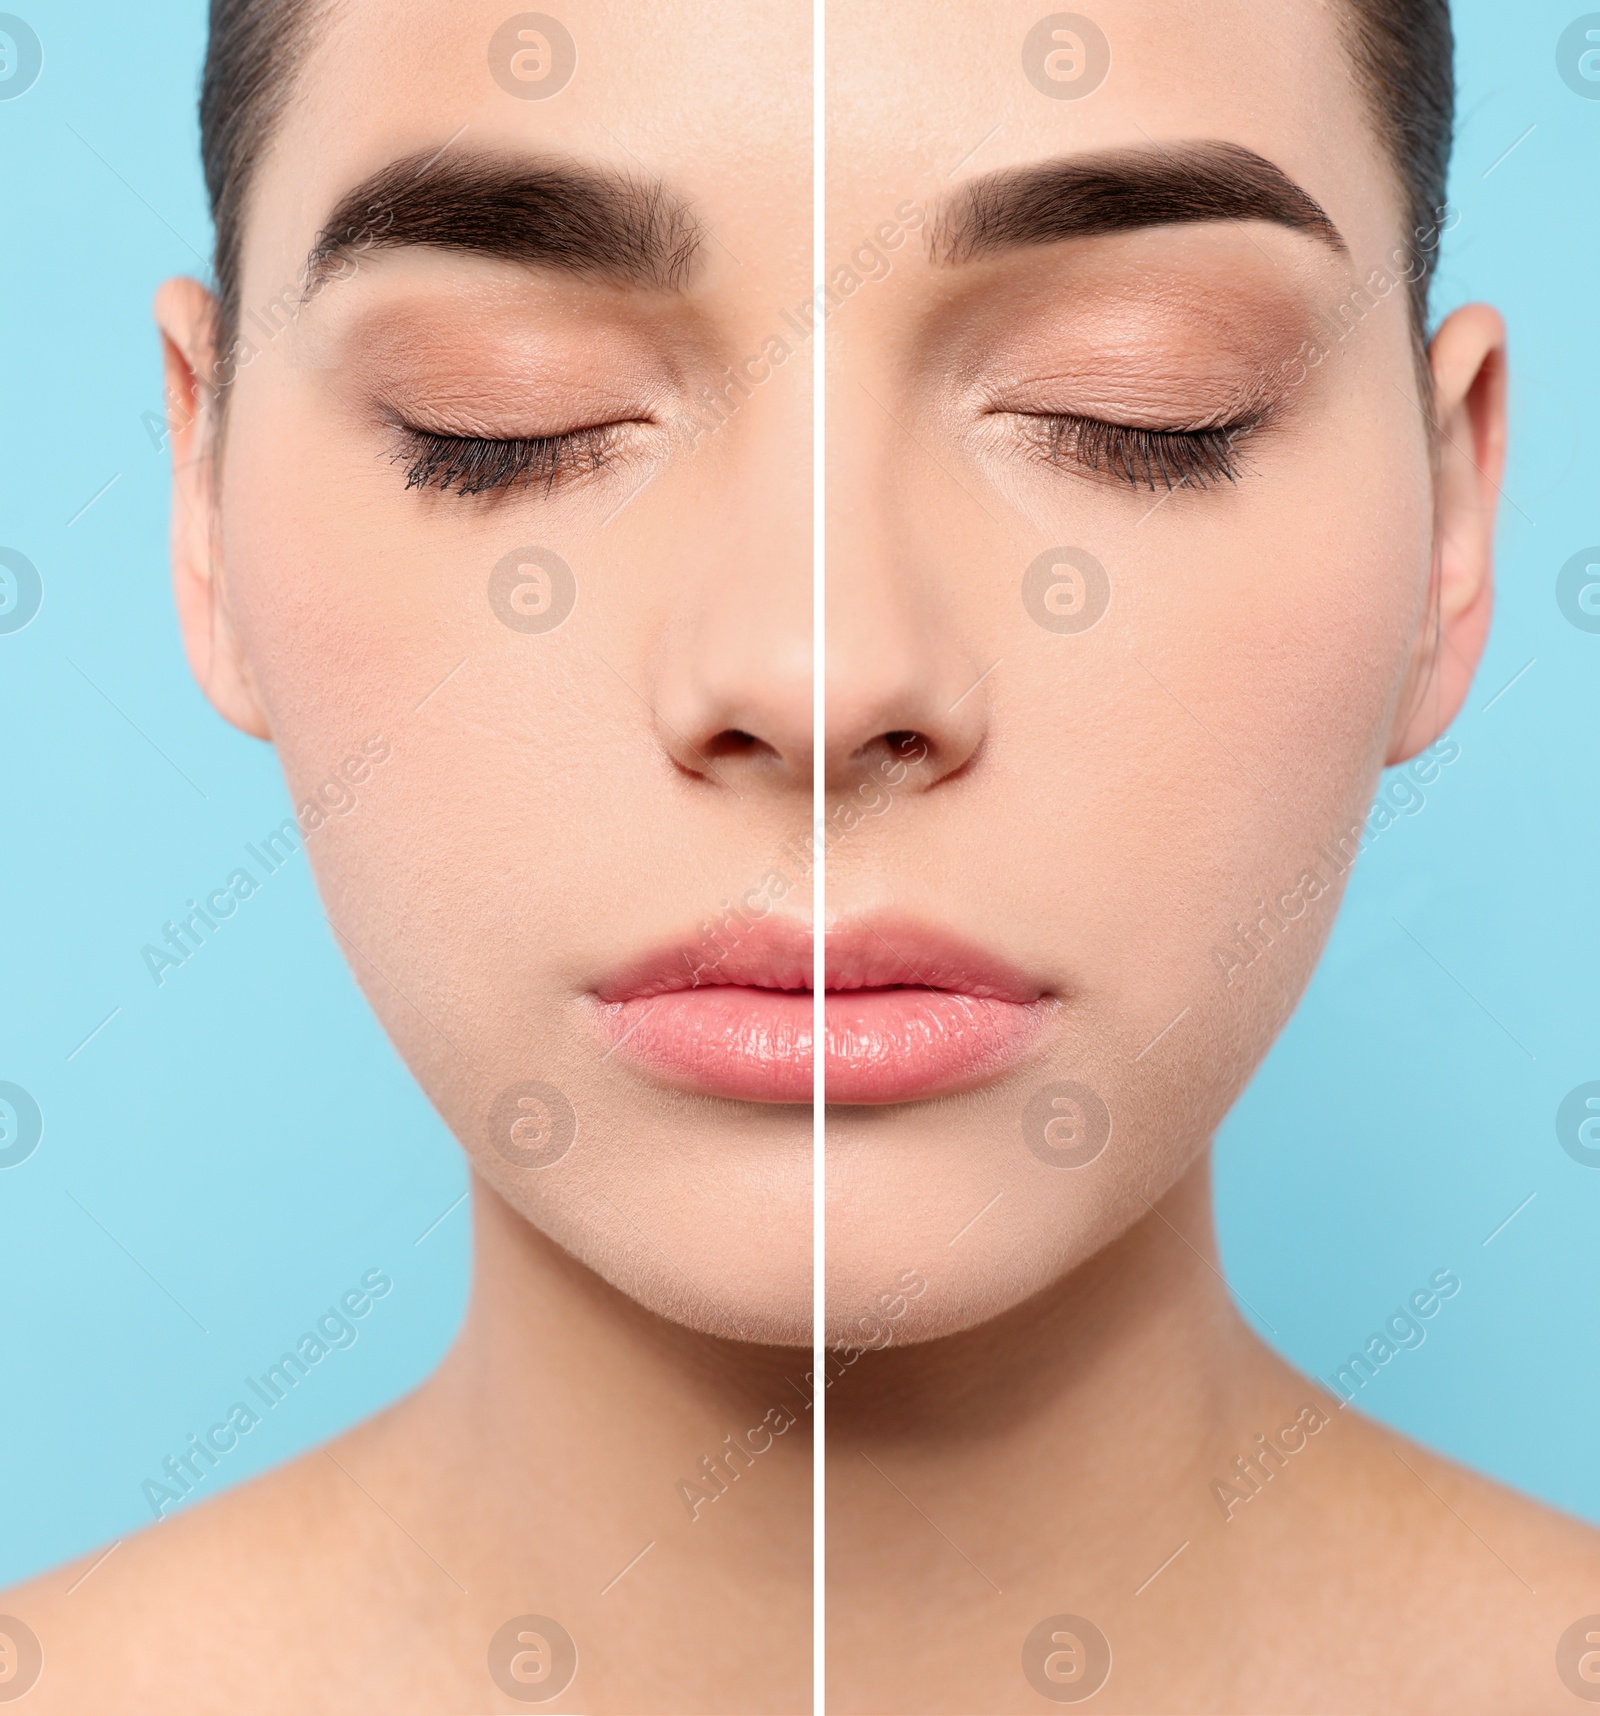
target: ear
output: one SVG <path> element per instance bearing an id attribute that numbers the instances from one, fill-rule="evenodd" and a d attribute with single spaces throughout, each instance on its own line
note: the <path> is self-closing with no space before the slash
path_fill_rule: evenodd
<path id="1" fill-rule="evenodd" d="M 197 282 L 186 277 L 166 280 L 155 295 L 154 312 L 162 339 L 166 404 L 173 465 L 170 549 L 177 611 L 190 670 L 211 704 L 232 724 L 259 739 L 271 738 L 265 710 L 229 614 L 221 552 L 217 434 L 218 393 L 215 384 L 215 299 Z"/>
<path id="2" fill-rule="evenodd" d="M 1460 711 L 1487 640 L 1493 594 L 1493 535 L 1506 447 L 1506 332 L 1500 315 L 1487 305 L 1475 304 L 1456 309 L 1440 326 L 1429 347 L 1436 441 L 1432 570 L 1428 613 L 1415 643 L 1407 682 L 1385 764 L 1401 763 L 1435 741 Z"/>

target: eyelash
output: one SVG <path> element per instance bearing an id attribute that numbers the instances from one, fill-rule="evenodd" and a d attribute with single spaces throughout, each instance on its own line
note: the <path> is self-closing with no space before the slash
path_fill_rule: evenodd
<path id="1" fill-rule="evenodd" d="M 547 494 L 560 482 L 609 463 L 618 425 L 595 425 L 554 435 L 521 438 L 492 438 L 455 435 L 399 424 L 405 443 L 394 459 L 410 459 L 405 488 L 431 489 L 468 496 L 541 482 Z"/>
<path id="2" fill-rule="evenodd" d="M 1258 418 L 1194 430 L 1153 430 L 1069 415 L 1039 415 L 1031 418 L 1041 454 L 1051 464 L 1073 462 L 1093 472 L 1104 472 L 1136 489 L 1156 490 L 1158 478 L 1168 491 L 1181 486 L 1208 488 L 1224 480 L 1235 484 L 1244 466 L 1236 443 L 1259 426 Z"/>
<path id="3" fill-rule="evenodd" d="M 1198 430 L 1152 430 L 1068 415 L 1033 416 L 1042 455 L 1052 464 L 1072 462 L 1155 492 L 1158 477 L 1169 492 L 1180 485 L 1208 488 L 1223 480 L 1235 484 L 1243 467 L 1235 442 L 1258 426 L 1253 420 Z M 410 459 L 405 488 L 432 488 L 468 496 L 542 482 L 547 494 L 560 482 L 584 469 L 594 471 L 609 462 L 616 426 L 600 425 L 543 437 L 493 438 L 454 435 L 401 425 L 407 444 L 395 457 Z"/>

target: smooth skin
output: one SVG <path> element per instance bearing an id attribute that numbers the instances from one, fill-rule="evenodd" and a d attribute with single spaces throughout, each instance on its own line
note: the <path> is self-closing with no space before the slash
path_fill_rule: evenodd
<path id="1" fill-rule="evenodd" d="M 803 342 L 714 417 L 704 393 L 763 351 L 810 289 L 809 11 L 803 6 L 564 4 L 579 69 L 559 97 L 520 101 L 490 77 L 486 50 L 508 7 L 362 0 L 337 7 L 253 189 L 244 253 L 243 330 L 260 348 L 231 389 L 218 454 L 208 296 L 195 281 L 170 280 L 157 296 L 176 452 L 172 550 L 178 614 L 194 675 L 223 716 L 276 747 L 296 805 L 372 733 L 393 745 L 354 814 L 306 839 L 330 923 L 381 1020 L 471 1158 L 476 1256 L 470 1316 L 444 1367 L 415 1394 L 328 1447 L 129 1538 L 77 1588 L 94 1555 L 0 1598 L 42 1641 L 46 1664 L 29 1712 L 476 1712 L 528 1709 L 490 1679 L 490 1638 L 513 1616 L 550 1615 L 577 1642 L 578 1676 L 550 1708 L 608 1713 L 811 1710 L 811 1471 L 806 1370 L 812 1307 L 810 1110 L 708 1100 L 665 1089 L 607 1056 L 590 989 L 608 970 L 694 928 L 769 875 L 811 819 L 810 358 Z M 588 164 L 669 186 L 706 233 L 681 290 L 644 290 L 445 250 L 371 250 L 291 316 L 284 310 L 318 230 L 342 195 L 390 161 L 446 148 Z M 617 459 L 568 483 L 473 498 L 411 488 L 388 416 L 399 409 L 428 427 L 520 436 L 619 421 Z M 521 1168 L 485 1143 L 485 1118 L 500 1091 L 530 1076 L 559 1086 L 579 1116 L 577 1142 L 551 1167 Z M 485 593 L 496 562 L 530 543 L 554 550 L 574 569 L 579 599 L 560 629 L 530 636 L 500 623 Z M 756 1450 L 725 1494 L 692 1508 L 679 1494 L 731 1437 Z M 792 911 L 809 918 L 810 880 L 791 864 Z"/>
<path id="2" fill-rule="evenodd" d="M 1282 362 L 1402 236 L 1395 189 L 1320 5 L 1101 5 L 1114 72 L 1091 102 L 1048 103 L 1018 73 L 1031 10 L 932 0 L 837 7 L 830 21 L 832 258 L 901 235 L 831 315 L 828 758 L 842 802 L 915 732 L 927 753 L 830 859 L 831 913 L 895 908 L 952 927 L 1038 974 L 1060 1005 L 1034 1064 L 967 1096 L 831 1118 L 829 1317 L 843 1351 L 830 1395 L 830 1708 L 838 1712 L 1042 1710 L 1018 1666 L 1022 1639 L 1046 1615 L 1087 1615 L 1114 1643 L 1099 1710 L 1495 1712 L 1570 1708 L 1552 1667 L 1559 1632 L 1600 1603 L 1595 1535 L 1412 1447 L 1312 1391 L 1244 1328 L 1218 1275 L 1205 1160 L 1210 1136 L 1305 984 L 1338 896 L 1334 887 L 1232 983 L 1212 954 L 1258 897 L 1293 886 L 1316 847 L 1363 812 L 1380 766 L 1423 750 L 1460 708 L 1487 630 L 1506 380 L 1500 319 L 1470 305 L 1438 331 L 1420 399 L 1400 293 L 1379 300 L 1250 437 L 1238 483 L 1149 494 L 1038 459 L 1015 419 L 1029 411 L 1200 412 Z M 292 788 L 316 782 L 372 730 L 394 737 L 383 789 L 310 848 L 329 915 L 384 1024 L 473 1157 L 477 1249 L 472 1316 L 447 1364 L 419 1393 L 329 1447 L 248 1485 L 0 1598 L 45 1641 L 38 1711 L 512 1711 L 484 1670 L 488 1638 L 512 1614 L 550 1613 L 579 1641 L 579 1677 L 557 1707 L 610 1712 L 809 1709 L 810 1476 L 802 1353 L 809 1315 L 809 1116 L 672 1097 L 604 1058 L 582 1012 L 595 976 L 757 881 L 810 816 L 808 367 L 782 368 L 717 432 L 552 493 L 478 505 L 405 491 L 372 396 L 395 378 L 396 318 L 412 317 L 399 384 L 423 400 L 491 400 L 522 421 L 640 381 L 693 389 L 762 344 L 811 290 L 805 10 L 690 6 L 568 8 L 583 73 L 559 103 L 515 104 L 482 71 L 500 9 L 344 6 L 256 189 L 244 303 L 276 300 L 337 195 L 385 160 L 450 138 L 592 158 L 670 180 L 716 234 L 686 299 L 638 299 L 462 257 L 374 255 L 267 345 L 232 392 L 221 462 L 207 462 L 207 302 L 191 281 L 158 298 L 174 412 L 176 600 L 195 674 L 224 716 L 277 746 Z M 956 268 L 927 259 L 924 224 L 965 178 L 1066 152 L 1198 137 L 1244 142 L 1308 187 L 1347 238 L 1347 259 L 1278 228 L 1198 225 L 1030 250 Z M 483 1148 L 484 1110 L 527 1066 L 527 1043 L 585 1116 L 584 1147 L 538 1179 Z M 522 542 L 552 543 L 582 572 L 580 606 L 535 658 L 485 610 L 487 568 Z M 1091 1081 L 1115 1117 L 1114 1145 L 1081 1172 L 1052 1169 L 1018 1147 L 1018 1116 L 1040 1083 Z M 1115 584 L 1106 618 L 1073 638 L 1036 628 L 1017 599 L 1022 567 L 1060 542 L 1091 546 Z M 1280 1474 L 1225 1521 L 1209 1484 L 1313 1399 L 1330 1417 Z M 778 1405 L 796 1419 L 725 1496 L 690 1519 L 676 1484 Z"/>
<path id="3" fill-rule="evenodd" d="M 1056 1005 L 1037 1056 L 1007 1077 L 939 1101 L 829 1113 L 827 1304 L 840 1356 L 827 1407 L 829 1710 L 844 1713 L 1027 1712 L 1051 1707 L 1023 1676 L 1023 1641 L 1047 1616 L 1082 1615 L 1111 1641 L 1111 1677 L 1084 1707 L 1099 1711 L 1492 1713 L 1572 1708 L 1554 1662 L 1563 1629 L 1600 1607 L 1600 1541 L 1593 1532 L 1406 1443 L 1289 1369 L 1242 1322 L 1219 1272 L 1207 1173 L 1211 1135 L 1302 993 L 1344 881 L 1318 854 L 1365 816 L 1380 770 L 1430 746 L 1458 712 L 1484 646 L 1491 608 L 1493 528 L 1506 436 L 1505 328 L 1488 306 L 1458 308 L 1433 336 L 1421 395 L 1404 289 L 1350 297 L 1405 240 L 1398 190 L 1323 4 L 1104 2 L 1092 14 L 1112 45 L 1111 75 L 1085 100 L 1052 101 L 1024 77 L 1020 49 L 1039 7 L 867 1 L 830 8 L 829 260 L 873 277 L 846 294 L 829 325 L 827 738 L 835 803 L 848 804 L 896 732 L 920 733 L 928 755 L 881 813 L 838 840 L 829 868 L 829 918 L 889 906 L 960 932 L 1030 974 Z M 901 207 L 924 209 L 935 231 L 960 186 L 984 174 L 1074 155 L 1211 140 L 1250 148 L 1310 192 L 1342 233 L 1347 252 L 1268 221 L 1201 221 L 1029 246 L 953 264 L 908 244 L 874 262 L 867 244 Z M 1242 398 L 1266 406 L 1232 480 L 1150 487 L 1040 454 L 1027 417 L 1051 411 L 1169 430 L 1226 419 Z M 1020 598 L 1024 568 L 1058 544 L 1089 550 L 1108 571 L 1111 603 L 1092 629 L 1065 635 L 1036 624 Z M 1063 1170 L 1027 1148 L 1022 1121 L 1032 1094 L 1055 1079 L 1090 1085 L 1112 1116 L 1111 1143 L 1088 1165 Z M 1225 1512 L 1210 1485 L 1310 1405 L 1328 1418 L 1250 1499 Z M 1282 912 L 1253 961 L 1216 956 L 1270 899 Z M 1072 1692 L 1073 1645 L 1054 1664 Z"/>

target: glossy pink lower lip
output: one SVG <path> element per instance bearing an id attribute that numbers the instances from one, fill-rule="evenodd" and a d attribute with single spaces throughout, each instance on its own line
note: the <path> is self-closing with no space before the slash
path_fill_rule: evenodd
<path id="1" fill-rule="evenodd" d="M 824 999 L 827 1035 L 826 1094 L 830 1104 L 880 1104 L 920 1100 L 971 1088 L 1005 1071 L 1031 1049 L 1039 1037 L 1048 1003 L 1023 1003 L 939 989 L 906 987 L 880 990 L 830 991 Z"/>
<path id="2" fill-rule="evenodd" d="M 879 917 L 830 928 L 826 935 L 825 1066 L 828 1102 L 879 1105 L 920 1100 L 969 1088 L 997 1077 L 1033 1049 L 1053 1003 L 1040 987 L 1013 968 L 948 933 Z M 810 935 L 803 925 L 768 918 L 723 934 L 720 942 L 683 943 L 642 959 L 595 989 L 601 1023 L 615 1053 L 679 1087 L 747 1101 L 800 1104 L 813 1100 L 814 1047 Z"/>
<path id="3" fill-rule="evenodd" d="M 1003 1071 L 1034 1045 L 1043 1022 L 1041 1007 L 924 988 L 830 992 L 825 997 L 827 1100 L 833 1103 L 878 1105 L 918 1100 L 974 1086 Z M 813 1095 L 814 1039 L 811 991 L 778 992 L 731 985 L 671 992 L 621 1003 L 606 1010 L 605 1022 L 615 1050 L 667 1077 L 670 1082 L 713 1095 L 770 1103 L 810 1103 Z"/>
<path id="4" fill-rule="evenodd" d="M 603 1023 L 619 1056 L 637 1062 L 678 1086 L 706 1094 L 767 1103 L 810 1103 L 813 1095 L 813 1011 L 811 990 L 782 991 L 742 985 L 720 985 L 683 989 L 625 1000 L 603 1010 Z"/>

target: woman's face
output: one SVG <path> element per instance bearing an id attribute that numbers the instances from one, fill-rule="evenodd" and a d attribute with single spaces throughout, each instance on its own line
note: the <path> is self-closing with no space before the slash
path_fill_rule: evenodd
<path id="1" fill-rule="evenodd" d="M 664 1314 L 732 1336 L 809 1340 L 812 1125 L 807 1105 L 732 1096 L 755 1053 L 736 1044 L 703 1074 L 690 1009 L 650 997 L 703 963 L 702 991 L 722 969 L 729 903 L 802 935 L 811 915 L 805 839 L 811 823 L 811 361 L 801 320 L 811 284 L 809 7 L 670 0 L 648 8 L 563 0 L 576 71 L 559 34 L 534 18 L 505 31 L 506 5 L 374 1 L 335 8 L 252 194 L 243 259 L 240 336 L 256 346 L 230 391 L 216 515 L 225 610 L 190 599 L 191 652 L 214 691 L 229 677 L 210 657 L 216 626 L 231 628 L 260 706 L 240 687 L 229 712 L 273 737 L 296 807 L 317 801 L 305 838 L 332 928 L 385 1028 L 478 1169 L 527 1217 L 625 1291 Z M 341 204 L 352 241 L 312 291 L 297 294 L 308 252 Z M 450 437 L 532 441 L 520 449 L 469 447 Z M 455 234 L 461 249 L 401 239 Z M 510 487 L 461 493 L 509 470 Z"/>
<path id="2" fill-rule="evenodd" d="M 977 1323 L 1045 1287 L 1148 1211 L 1202 1149 L 1300 994 L 1321 948 L 1380 766 L 1429 741 L 1455 710 L 1436 698 L 1414 719 L 1407 670 L 1428 614 L 1435 499 L 1408 322 L 1399 198 L 1324 5 L 1096 3 L 1091 25 L 1024 3 L 853 4 L 830 12 L 829 259 L 869 275 L 828 323 L 827 728 L 834 801 L 874 812 L 835 823 L 827 871 L 830 934 L 868 922 L 911 972 L 952 934 L 1000 964 L 962 1000 L 992 1058 L 966 1078 L 948 1045 L 928 1055 L 970 1087 L 934 1100 L 840 1107 L 828 1117 L 828 1301 L 835 1339 L 902 1342 Z M 1240 165 L 1216 144 L 1252 150 L 1321 206 L 1336 233 L 1280 183 L 1270 218 L 1251 218 L 1236 189 L 1192 190 L 1197 145 L 1231 185 Z M 1108 211 L 1137 200 L 1148 223 L 1078 235 L 1092 164 Z M 913 242 L 874 262 L 875 238 L 910 208 L 925 211 L 938 261 Z M 1466 654 L 1482 639 L 1459 621 L 1472 569 L 1449 565 L 1443 601 Z M 885 794 L 885 735 L 918 734 L 917 763 Z M 1238 429 L 1235 435 L 1142 439 L 1081 425 L 1083 418 L 1150 431 Z M 1076 169 L 1067 189 L 1029 172 L 1044 162 Z"/>
<path id="3" fill-rule="evenodd" d="M 1457 678 L 1414 713 L 1418 637 L 1430 634 L 1435 492 L 1404 284 L 1437 236 L 1407 242 L 1396 189 L 1324 6 L 1169 5 L 1103 0 L 1091 24 L 1007 3 L 853 4 L 831 10 L 826 264 L 812 281 L 809 8 L 664 3 L 649 11 L 584 0 L 556 33 L 492 7 L 346 6 L 317 43 L 250 206 L 239 331 L 257 346 L 230 391 L 214 550 L 180 517 L 179 589 L 196 666 L 224 709 L 275 740 L 298 807 L 343 775 L 302 824 L 333 928 L 389 1033 L 480 1171 L 533 1222 L 651 1309 L 718 1333 L 801 1343 L 810 1335 L 811 303 L 827 323 L 828 1296 L 835 1339 L 922 1339 L 991 1317 L 1051 1283 L 1137 1218 L 1194 1160 L 1297 998 L 1322 944 L 1379 766 L 1428 742 L 1454 711 Z M 1439 598 L 1458 663 L 1476 655 L 1471 569 L 1445 560 Z M 292 314 L 280 309 L 336 209 L 349 241 Z"/>

